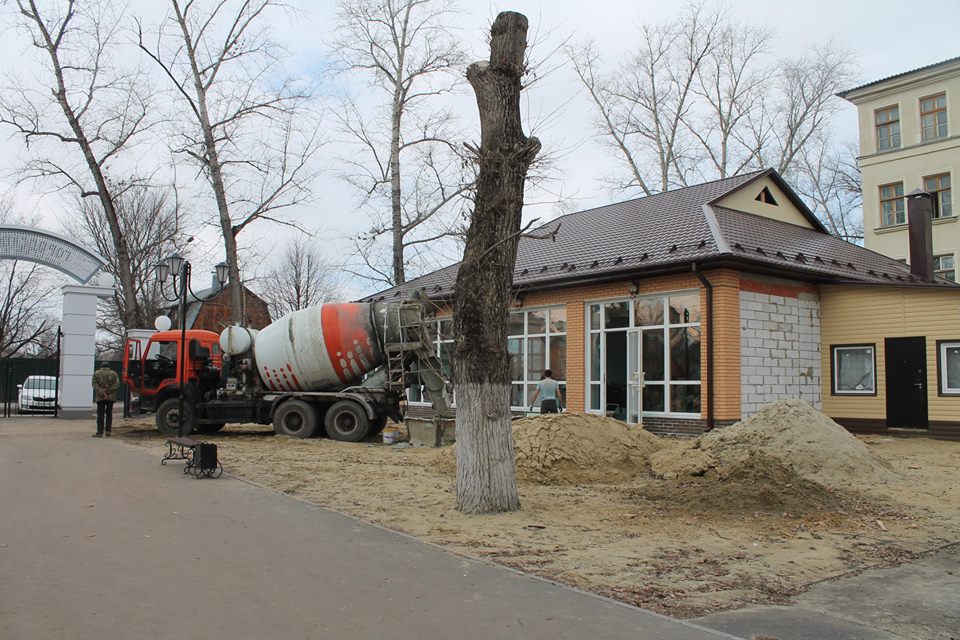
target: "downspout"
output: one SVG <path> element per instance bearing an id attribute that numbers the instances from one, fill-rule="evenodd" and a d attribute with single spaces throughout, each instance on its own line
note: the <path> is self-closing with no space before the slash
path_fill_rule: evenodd
<path id="1" fill-rule="evenodd" d="M 697 278 L 704 287 L 707 293 L 706 310 L 707 340 L 706 346 L 707 354 L 707 386 L 708 390 L 707 399 L 707 432 L 715 428 L 714 411 L 714 354 L 713 289 L 713 285 L 698 268 L 698 264 L 695 261 L 692 265 L 692 271 Z"/>

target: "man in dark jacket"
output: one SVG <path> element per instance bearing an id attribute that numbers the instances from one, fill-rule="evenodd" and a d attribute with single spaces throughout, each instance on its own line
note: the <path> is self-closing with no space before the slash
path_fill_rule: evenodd
<path id="1" fill-rule="evenodd" d="M 119 380 L 116 372 L 103 365 L 93 373 L 92 385 L 97 404 L 97 430 L 93 437 L 111 436 L 113 405 L 116 399 L 116 392 L 119 386 Z"/>

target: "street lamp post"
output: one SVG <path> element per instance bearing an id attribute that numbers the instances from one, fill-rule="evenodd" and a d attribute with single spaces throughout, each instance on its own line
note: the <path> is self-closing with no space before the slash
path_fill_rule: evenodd
<path id="1" fill-rule="evenodd" d="M 190 284 L 192 268 L 190 262 L 184 259 L 181 255 L 174 253 L 165 260 L 155 265 L 155 272 L 162 297 L 169 302 L 179 302 L 178 313 L 181 336 L 179 354 L 178 394 L 179 398 L 178 413 L 178 437 L 183 437 L 185 418 L 184 404 L 186 369 L 186 312 L 189 296 L 201 303 L 211 301 L 221 293 L 228 277 L 228 265 L 222 261 L 215 268 L 218 287 L 209 297 L 201 297 L 193 291 Z M 164 285 L 169 282 L 172 295 L 168 296 Z"/>

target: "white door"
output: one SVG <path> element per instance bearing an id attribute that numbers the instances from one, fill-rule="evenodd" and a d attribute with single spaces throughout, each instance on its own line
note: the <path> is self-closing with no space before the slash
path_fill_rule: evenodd
<path id="1" fill-rule="evenodd" d="M 641 369 L 642 357 L 641 330 L 629 330 L 627 337 L 627 420 L 629 424 L 641 424 L 643 374 Z"/>

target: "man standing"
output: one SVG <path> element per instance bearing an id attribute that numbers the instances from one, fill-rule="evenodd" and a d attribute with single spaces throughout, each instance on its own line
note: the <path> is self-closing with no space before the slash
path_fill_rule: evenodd
<path id="1" fill-rule="evenodd" d="M 93 437 L 111 436 L 113 405 L 116 399 L 116 391 L 119 386 L 119 380 L 116 372 L 103 365 L 93 373 L 92 385 L 97 403 L 97 430 Z"/>
<path id="2" fill-rule="evenodd" d="M 540 414 L 553 413 L 558 413 L 561 405 L 558 404 L 558 393 L 560 401 L 563 401 L 563 393 L 559 386 L 558 382 L 552 378 L 552 372 L 549 368 L 543 371 L 543 377 L 538 384 L 531 400 L 531 410 L 538 397 L 541 397 Z"/>

